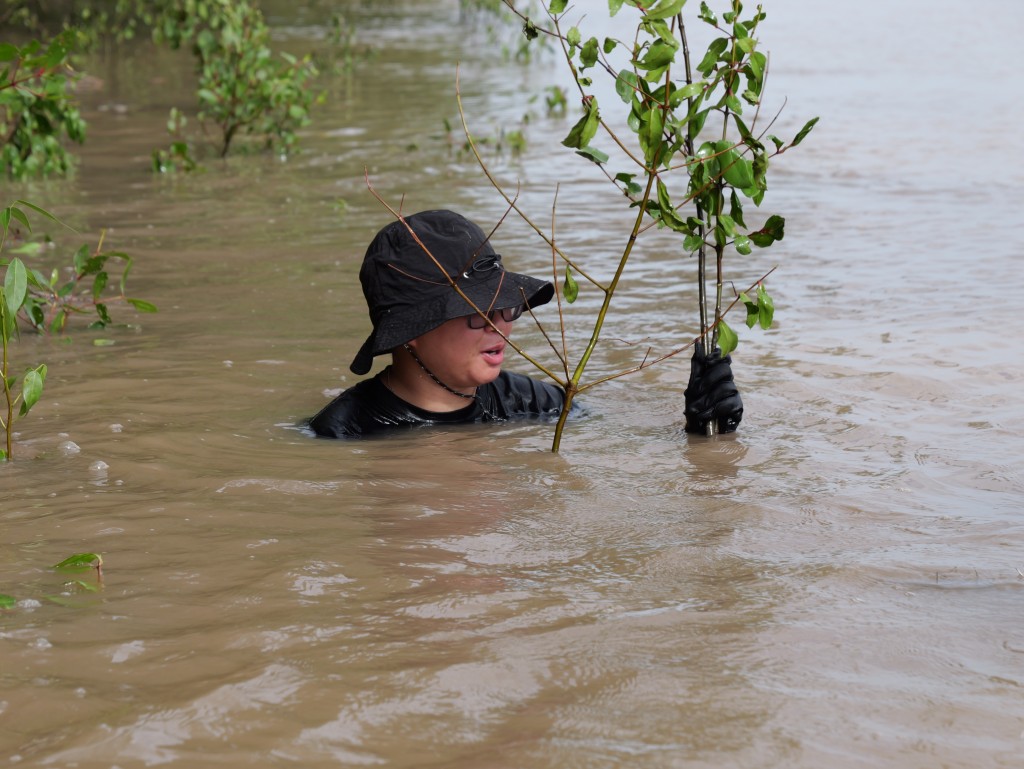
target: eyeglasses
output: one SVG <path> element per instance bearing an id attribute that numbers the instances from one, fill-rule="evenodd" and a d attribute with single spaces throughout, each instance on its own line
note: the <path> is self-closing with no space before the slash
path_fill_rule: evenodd
<path id="1" fill-rule="evenodd" d="M 521 304 L 515 307 L 503 308 L 490 312 L 488 315 L 492 323 L 496 323 L 499 316 L 504 321 L 510 323 L 518 319 L 522 315 L 524 308 Z M 474 329 L 482 329 L 489 326 L 486 319 L 480 313 L 475 313 L 466 317 L 469 328 Z"/>

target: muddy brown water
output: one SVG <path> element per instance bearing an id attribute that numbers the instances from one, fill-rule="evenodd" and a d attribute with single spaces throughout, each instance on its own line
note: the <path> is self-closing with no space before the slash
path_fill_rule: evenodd
<path id="1" fill-rule="evenodd" d="M 522 179 L 524 206 L 546 223 L 557 179 L 565 244 L 604 270 L 621 235 L 622 213 L 581 160 L 557 146 L 568 125 L 525 96 L 554 81 L 554 66 L 509 64 L 481 24 L 461 22 L 455 3 L 352 4 L 361 34 L 380 54 L 350 77 L 339 77 L 292 160 L 238 157 L 190 178 L 152 179 L 147 164 L 171 103 L 188 92 L 188 60 L 153 52 L 99 71 L 100 87 L 82 98 L 92 132 L 73 182 L 4 187 L 5 197 L 29 197 L 137 258 L 131 291 L 160 305 L 158 316 L 115 312 L 135 327 L 72 334 L 68 341 L 23 337 L 14 354 L 51 366 L 44 399 L 18 426 L 18 460 L 0 468 L 0 590 L 19 599 L 0 619 L 0 759 L 8 766 L 771 767 L 1024 767 L 1024 431 L 1019 204 L 1024 185 L 1012 62 L 996 42 L 1024 22 L 1018 3 L 868 2 L 825 16 L 814 3 L 777 0 L 762 31 L 772 54 L 771 99 L 790 101 L 776 131 L 784 136 L 817 113 L 823 121 L 803 146 L 775 162 L 766 208 L 788 216 L 784 243 L 737 269 L 749 281 L 779 262 L 770 282 L 778 307 L 776 329 L 744 335 L 734 363 L 747 411 L 739 433 L 717 439 L 687 438 L 680 418 L 688 363 L 680 359 L 586 393 L 587 416 L 570 426 L 560 455 L 549 454 L 550 425 L 527 423 L 414 432 L 357 443 L 312 440 L 295 426 L 354 379 L 346 367 L 368 329 L 355 276 L 365 242 L 389 217 L 365 190 L 364 166 L 383 195 L 411 210 L 445 205 L 492 224 L 504 208 L 472 162 L 447 146 L 442 120 L 455 121 L 454 68 L 461 61 L 466 107 L 484 136 L 532 111 L 523 157 L 491 156 L 503 180 Z M 655 236 L 628 282 L 608 336 L 663 348 L 694 328 L 692 282 Z M 78 551 L 102 552 L 106 565 L 102 592 L 69 592 L 49 566 Z M 541 273 L 550 256 L 511 221 L 496 239 L 513 268 Z M 297 47 L 321 34 L 314 9 L 276 18 L 279 39 Z M 610 344 L 593 364 L 597 374 L 626 365 L 643 345 Z M 521 322 L 516 338 L 537 349 L 539 336 Z"/>

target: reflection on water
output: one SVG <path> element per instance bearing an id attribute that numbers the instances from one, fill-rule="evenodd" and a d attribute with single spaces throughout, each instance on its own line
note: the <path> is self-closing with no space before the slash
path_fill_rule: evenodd
<path id="1" fill-rule="evenodd" d="M 1011 330 L 1020 236 L 1010 228 L 1023 167 L 994 152 L 991 136 L 1011 136 L 1021 109 L 1011 99 L 974 124 L 946 98 L 950 91 L 994 97 L 1003 65 L 988 54 L 989 18 L 952 2 L 910 4 L 920 35 L 895 34 L 886 4 L 870 0 L 836 27 L 805 2 L 768 4 L 774 90 L 795 121 L 820 112 L 823 121 L 805 144 L 781 160 L 767 202 L 790 219 L 773 284 L 779 325 L 766 335 L 746 334 L 735 363 L 747 411 L 739 433 L 710 440 L 685 436 L 681 411 L 688 364 L 680 359 L 586 393 L 588 416 L 570 427 L 560 456 L 549 454 L 550 425 L 528 423 L 415 432 L 358 444 L 311 439 L 295 426 L 353 379 L 346 366 L 367 328 L 355 277 L 364 245 L 387 217 L 365 190 L 364 168 L 389 201 L 406 196 L 406 211 L 444 205 L 493 222 L 504 208 L 474 167 L 447 146 L 442 121 L 455 118 L 454 63 L 462 61 L 467 108 L 484 130 L 533 110 L 524 158 L 494 157 L 502 175 L 523 180 L 523 202 L 544 221 L 560 178 L 567 226 L 580 223 L 572 249 L 601 258 L 620 214 L 577 158 L 557 145 L 569 121 L 546 117 L 523 93 L 549 82 L 551 67 L 503 63 L 481 27 L 460 26 L 456 3 L 404 2 L 386 15 L 354 2 L 361 31 L 380 46 L 379 58 L 345 82 L 303 139 L 307 152 L 287 161 L 239 157 L 193 178 L 152 180 L 147 159 L 166 114 L 151 71 L 139 63 L 85 107 L 94 127 L 77 180 L 32 188 L 33 198 L 137 257 L 134 288 L 162 308 L 136 331 L 114 330 L 114 347 L 92 347 L 84 330 L 67 342 L 23 337 L 16 354 L 51 364 L 44 401 L 18 426 L 21 460 L 0 468 L 0 589 L 20 601 L 0 617 L 0 756 L 13 766 L 98 766 L 793 767 L 1015 767 L 1022 751 L 1023 590 L 1021 345 Z M 653 241 L 628 286 L 610 337 L 670 346 L 693 297 L 675 294 L 672 254 Z M 102 553 L 107 565 L 100 593 L 73 591 L 47 566 L 84 549 Z M 498 235 L 516 270 L 543 272 L 549 256 L 512 221 Z M 594 368 L 615 371 L 646 345 L 612 345 Z M 316 10 L 287 27 L 289 42 L 315 36 Z M 1021 21 L 1019 8 L 999 5 L 1003 29 Z M 540 335 L 523 325 L 518 337 L 536 349 Z M 99 111 L 113 97 L 129 108 Z M 978 60 L 996 69 L 978 78 Z"/>

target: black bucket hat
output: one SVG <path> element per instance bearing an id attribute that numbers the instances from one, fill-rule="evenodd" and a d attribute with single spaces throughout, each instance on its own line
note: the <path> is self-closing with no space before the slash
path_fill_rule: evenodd
<path id="1" fill-rule="evenodd" d="M 356 374 L 366 374 L 372 366 L 372 359 L 438 327 L 449 320 L 475 313 L 478 309 L 488 311 L 518 306 L 537 307 L 551 300 L 555 289 L 550 282 L 504 270 L 500 255 L 495 252 L 481 228 L 457 213 L 445 209 L 418 213 L 390 223 L 378 232 L 368 247 L 360 272 L 360 278 L 373 329 L 349 367 Z M 434 259 L 472 303 L 468 303 L 452 286 Z"/>

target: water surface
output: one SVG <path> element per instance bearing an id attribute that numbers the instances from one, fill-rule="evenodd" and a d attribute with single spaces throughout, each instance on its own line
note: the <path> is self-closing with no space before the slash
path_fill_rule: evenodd
<path id="1" fill-rule="evenodd" d="M 293 159 L 237 157 L 193 177 L 153 179 L 147 157 L 164 139 L 165 110 L 190 92 L 188 59 L 151 53 L 100 72 L 105 87 L 82 98 L 92 131 L 75 181 L 4 189 L 8 196 L 29 197 L 136 257 L 132 292 L 160 305 L 155 317 L 114 311 L 137 326 L 103 332 L 115 345 L 97 348 L 82 328 L 65 340 L 23 337 L 15 353 L 51 366 L 44 399 L 19 425 L 18 460 L 0 468 L 0 586 L 20 603 L 0 618 L 0 756 L 7 765 L 76 767 L 191 766 L 586 767 L 1020 767 L 1024 758 L 1024 587 L 1022 345 L 1015 331 L 1022 283 L 1017 204 L 1024 186 L 1011 65 L 997 43 L 1024 21 L 1017 4 L 867 0 L 837 19 L 805 0 L 770 2 L 763 38 L 772 52 L 771 99 L 788 103 L 776 131 L 789 136 L 813 114 L 823 119 L 804 145 L 776 161 L 765 209 L 787 216 L 786 240 L 735 269 L 738 284 L 780 265 L 769 281 L 779 310 L 773 331 L 745 333 L 733 361 L 747 411 L 738 434 L 709 440 L 683 434 L 684 356 L 585 393 L 588 416 L 569 427 L 560 455 L 550 454 L 551 425 L 530 423 L 415 432 L 358 443 L 313 440 L 295 426 L 355 379 L 347 366 L 368 330 L 356 276 L 364 245 L 389 216 L 366 190 L 364 172 L 383 196 L 410 211 L 443 205 L 493 225 L 505 206 L 443 125 L 456 120 L 455 63 L 475 132 L 492 138 L 530 113 L 523 156 L 487 155 L 537 221 L 548 223 L 556 181 L 565 247 L 607 270 L 629 216 L 584 162 L 558 144 L 572 119 L 552 117 L 527 96 L 558 80 L 553 63 L 511 64 L 480 21 L 460 20 L 456 3 L 350 4 L 361 35 L 379 55 L 330 85 L 330 96 Z M 648 238 L 612 322 L 592 372 L 609 373 L 694 334 L 692 276 L 664 238 Z M 107 564 L 101 593 L 68 592 L 48 566 L 78 551 L 101 552 Z M 511 219 L 495 239 L 512 268 L 543 274 L 551 255 Z M 272 8 L 280 42 L 298 48 L 323 36 L 322 11 Z M 580 339 L 595 299 L 585 294 L 569 338 Z M 522 322 L 516 338 L 543 355 L 541 336 Z"/>

